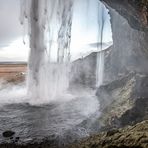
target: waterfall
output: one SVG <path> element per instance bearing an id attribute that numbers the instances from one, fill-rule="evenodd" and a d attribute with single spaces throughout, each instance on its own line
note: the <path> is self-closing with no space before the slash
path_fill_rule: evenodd
<path id="1" fill-rule="evenodd" d="M 69 83 L 69 78 L 70 46 L 71 35 L 72 15 L 72 7 L 73 5 L 72 0 L 30 0 L 22 0 L 21 24 L 25 24 L 27 20 L 29 29 L 30 43 L 30 48 L 31 48 L 28 67 L 28 78 L 27 82 L 29 99 L 30 97 L 34 103 L 41 103 L 50 101 L 63 94 L 67 90 Z"/>
<path id="2" fill-rule="evenodd" d="M 104 72 L 104 57 L 105 59 L 104 55 L 105 56 L 103 48 L 103 33 L 105 21 L 104 7 L 101 3 L 99 6 L 98 24 L 98 41 L 100 44 L 100 46 L 98 46 L 98 50 L 99 52 L 97 53 L 96 70 L 96 87 L 98 87 L 102 85 L 103 84 Z"/>
<path id="3" fill-rule="evenodd" d="M 28 93 L 29 98 L 31 98 L 32 102 L 42 103 L 51 101 L 67 92 L 69 85 L 69 79 L 71 55 L 70 47 L 71 39 L 71 35 L 73 15 L 73 7 L 75 3 L 80 4 L 86 5 L 86 14 L 83 19 L 83 21 L 87 19 L 86 28 L 89 23 L 88 20 L 91 21 L 90 17 L 98 18 L 96 13 L 96 16 L 93 14 L 90 15 L 88 10 L 91 3 L 96 4 L 95 11 L 99 11 L 98 20 L 98 25 L 96 21 L 96 25 L 98 26 L 98 42 L 96 38 L 97 43 L 101 43 L 101 46 L 98 46 L 97 60 L 96 73 L 96 86 L 99 87 L 103 83 L 104 67 L 104 57 L 103 40 L 105 16 L 104 11 L 105 7 L 102 3 L 95 0 L 94 1 L 86 0 L 83 4 L 83 0 L 21 0 L 21 14 L 20 21 L 24 26 L 24 36 L 26 36 L 26 31 L 30 38 L 30 49 L 31 49 L 29 58 L 28 69 L 28 75 L 27 79 Z M 75 21 L 76 23 L 80 22 Z M 25 37 L 24 42 L 25 44 Z"/>

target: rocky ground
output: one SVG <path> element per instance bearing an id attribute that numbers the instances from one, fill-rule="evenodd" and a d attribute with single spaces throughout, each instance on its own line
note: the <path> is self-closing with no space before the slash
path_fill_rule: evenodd
<path id="1" fill-rule="evenodd" d="M 148 120 L 148 91 L 147 93 L 148 85 L 148 79 L 147 75 L 134 73 L 130 73 L 125 76 L 122 77 L 117 80 L 113 81 L 110 83 L 103 85 L 99 88 L 98 89 L 96 95 L 97 95 L 100 102 L 100 109 L 102 113 L 98 123 L 102 128 L 104 126 L 109 127 L 122 127 L 135 124 L 144 120 Z"/>
<path id="2" fill-rule="evenodd" d="M 102 132 L 96 135 L 93 135 L 89 137 L 78 142 L 77 141 L 72 144 L 68 145 L 59 145 L 54 141 L 46 139 L 41 142 L 30 143 L 25 145 L 21 144 L 15 144 L 15 141 L 11 143 L 7 144 L 6 143 L 0 144 L 0 148 L 148 148 L 148 120 L 144 121 L 132 126 L 128 126 L 123 128 L 118 129 L 114 129 L 104 132 Z"/>
<path id="3" fill-rule="evenodd" d="M 94 135 L 79 142 L 68 147 L 71 148 L 127 148 L 148 148 L 148 120 L 146 121 L 144 121 L 133 126 L 128 126 L 122 129 L 115 129 L 105 132 L 103 132 L 97 135 Z"/>

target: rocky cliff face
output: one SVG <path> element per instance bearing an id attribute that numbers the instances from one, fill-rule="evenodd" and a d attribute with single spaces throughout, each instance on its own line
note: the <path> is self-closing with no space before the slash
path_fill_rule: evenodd
<path id="1" fill-rule="evenodd" d="M 116 127 L 117 128 L 127 125 L 131 125 L 147 119 L 148 119 L 148 91 L 147 93 L 148 87 L 148 76 L 134 73 L 131 73 L 123 77 L 108 84 L 101 86 L 97 91 L 97 95 L 101 105 L 100 106 L 100 110 L 102 114 L 98 122 L 98 124 L 102 127 L 106 129 Z"/>
<path id="2" fill-rule="evenodd" d="M 148 0 L 102 0 L 100 1 L 105 2 L 105 4 L 114 9 L 122 16 L 127 20 L 131 27 L 137 30 L 146 31 L 148 30 L 148 12 L 147 14 L 148 10 L 147 11 L 148 7 Z"/>
<path id="3" fill-rule="evenodd" d="M 147 77 L 148 73 L 148 33 L 147 28 L 148 30 L 147 15 L 147 1 L 143 1 L 131 0 L 132 1 L 124 0 L 102 0 L 105 2 L 106 6 L 109 10 L 111 16 L 111 20 L 113 39 L 113 44 L 107 57 L 105 61 L 105 81 L 104 79 L 105 84 L 99 88 L 98 87 L 97 94 L 99 101 L 100 99 L 100 104 L 102 112 L 102 116 L 99 120 L 99 124 L 102 125 L 116 126 L 118 127 L 130 124 L 136 123 L 143 120 L 148 119 L 148 100 L 147 85 L 148 81 Z"/>
<path id="4" fill-rule="evenodd" d="M 137 30 L 134 28 L 132 28 L 127 19 L 118 13 L 117 11 L 110 7 L 108 7 L 110 11 L 112 28 L 113 38 L 113 42 L 112 51 L 111 51 L 109 56 L 106 60 L 106 65 L 107 67 L 105 72 L 107 80 L 114 80 L 121 75 L 124 75 L 130 72 L 131 71 L 135 71 L 139 73 L 148 73 L 148 65 L 147 67 L 148 59 L 148 33 L 143 31 Z"/>
<path id="5" fill-rule="evenodd" d="M 95 53 L 92 53 L 84 58 L 80 59 L 77 60 L 72 63 L 71 72 L 70 82 L 71 86 L 76 85 L 82 85 L 82 86 L 94 88 L 96 84 L 96 61 L 97 53 L 93 52 Z"/>

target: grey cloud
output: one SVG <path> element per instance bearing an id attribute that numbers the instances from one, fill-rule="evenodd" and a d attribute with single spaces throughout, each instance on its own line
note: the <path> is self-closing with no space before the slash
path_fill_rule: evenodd
<path id="1" fill-rule="evenodd" d="M 20 36 L 22 36 L 22 27 L 19 22 L 20 12 L 20 5 L 19 7 L 20 0 L 0 0 L 0 48 L 4 46 L 7 46 L 11 41 Z"/>

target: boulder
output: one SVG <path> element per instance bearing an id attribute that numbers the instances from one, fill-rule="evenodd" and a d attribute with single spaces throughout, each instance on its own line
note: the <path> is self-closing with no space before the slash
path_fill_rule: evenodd
<path id="1" fill-rule="evenodd" d="M 6 131 L 2 133 L 3 137 L 7 138 L 10 137 L 14 136 L 15 134 L 15 132 L 10 130 Z"/>
<path id="2" fill-rule="evenodd" d="M 140 122 L 140 121 L 148 119 L 148 112 L 147 114 L 148 106 L 148 91 L 147 93 L 148 87 L 148 76 L 134 73 L 131 73 L 119 79 L 114 81 L 108 84 L 106 84 L 98 88 L 96 95 L 97 95 L 100 102 L 100 109 L 102 113 L 100 119 L 99 118 L 99 123 L 102 127 L 107 126 L 115 127 L 119 127 L 127 125 L 131 125 Z"/>

